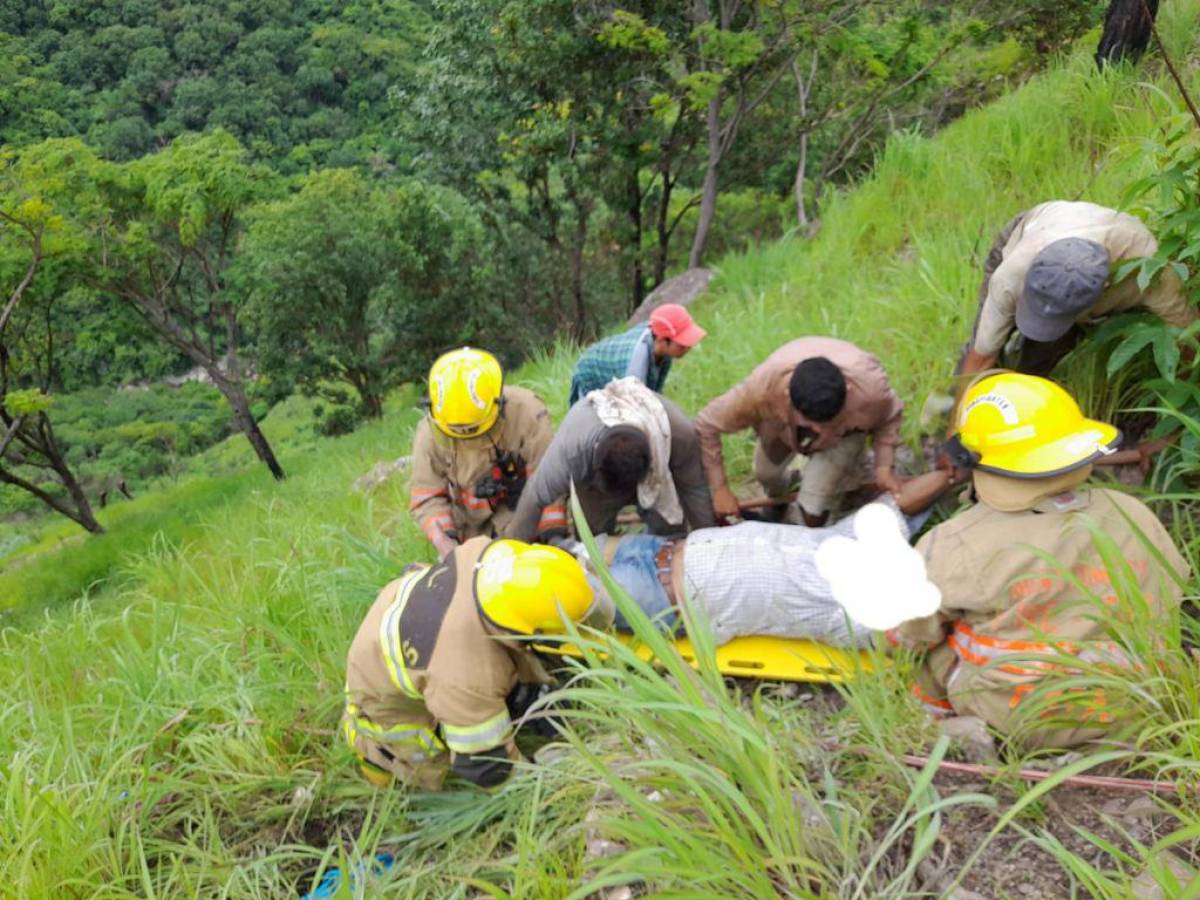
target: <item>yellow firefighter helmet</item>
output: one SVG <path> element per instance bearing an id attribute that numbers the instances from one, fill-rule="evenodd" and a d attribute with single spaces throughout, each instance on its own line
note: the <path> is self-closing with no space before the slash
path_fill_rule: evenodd
<path id="1" fill-rule="evenodd" d="M 499 417 L 502 405 L 503 375 L 500 364 L 492 354 L 478 349 L 465 347 L 442 354 L 430 368 L 428 382 L 430 415 L 437 428 L 451 438 L 465 439 L 482 435 L 492 428 Z"/>
<path id="2" fill-rule="evenodd" d="M 556 547 L 545 545 L 533 545 L 514 540 L 504 539 L 492 542 L 481 555 L 475 576 L 475 597 L 480 614 L 490 623 L 507 632 L 528 635 L 538 633 L 561 633 L 565 630 L 564 617 L 578 623 L 584 621 L 593 609 L 594 594 L 581 564 L 570 554 Z"/>
<path id="3" fill-rule="evenodd" d="M 1019 478 L 1045 478 L 1074 470 L 1114 451 L 1121 441 L 1121 432 L 1111 425 L 1084 417 L 1074 399 L 1062 387 L 1047 379 L 1011 371 L 985 376 L 973 384 L 964 395 L 957 416 L 957 429 L 949 450 L 957 463 L 1005 476 Z"/>

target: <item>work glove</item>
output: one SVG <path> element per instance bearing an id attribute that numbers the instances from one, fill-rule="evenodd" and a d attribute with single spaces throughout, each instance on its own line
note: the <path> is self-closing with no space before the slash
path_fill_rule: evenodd
<path id="1" fill-rule="evenodd" d="M 559 720 L 550 714 L 547 708 L 542 707 L 531 714 L 530 718 L 521 720 L 532 707 L 552 690 L 550 685 L 534 683 L 518 683 L 509 693 L 506 699 L 506 704 L 511 718 L 517 726 L 524 731 L 540 737 L 549 738 L 559 737 L 560 729 Z"/>

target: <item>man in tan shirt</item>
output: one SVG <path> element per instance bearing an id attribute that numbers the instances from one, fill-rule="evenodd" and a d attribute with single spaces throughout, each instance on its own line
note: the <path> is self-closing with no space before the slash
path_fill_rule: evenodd
<path id="1" fill-rule="evenodd" d="M 358 756 L 363 775 L 381 787 L 395 779 L 426 790 L 438 790 L 448 773 L 487 788 L 505 781 L 521 755 L 515 744 L 511 696 L 519 686 L 551 682 L 528 641 L 512 640 L 512 636 L 563 631 L 562 615 L 580 623 L 597 615 L 596 626 L 607 627 L 612 610 L 600 608 L 587 575 L 575 559 L 560 549 L 478 536 L 458 546 L 436 567 L 415 566 L 383 588 L 359 629 L 348 654 L 342 735 Z"/>
<path id="2" fill-rule="evenodd" d="M 876 481 L 884 490 L 893 491 L 900 487 L 894 470 L 903 406 L 877 359 L 853 344 L 833 338 L 805 337 L 784 344 L 733 388 L 711 402 L 697 415 L 696 426 L 704 469 L 713 498 L 713 511 L 719 518 L 738 515 L 738 503 L 727 482 L 720 436 L 753 427 L 757 436 L 753 472 L 769 497 L 781 497 L 788 491 L 789 465 L 798 453 L 809 458 L 803 471 L 798 504 L 807 526 L 824 525 L 836 497 L 845 490 L 847 477 L 858 464 L 868 435 L 872 436 Z"/>
<path id="3" fill-rule="evenodd" d="M 1076 344 L 1082 333 L 1078 325 L 1091 323 L 1110 314 L 1142 306 L 1173 326 L 1185 327 L 1197 319 L 1197 312 L 1184 296 L 1182 283 L 1170 265 L 1164 268 L 1146 292 L 1139 289 L 1133 276 L 1114 283 L 1111 272 L 1122 262 L 1155 254 L 1159 245 L 1149 229 L 1134 216 L 1088 202 L 1050 201 L 1021 213 L 1007 224 L 995 241 L 986 260 L 978 313 L 970 346 L 959 367 L 960 374 L 974 374 L 994 367 L 1017 334 L 1004 365 L 1029 374 L 1048 375 L 1060 359 Z"/>
<path id="4" fill-rule="evenodd" d="M 972 466 L 975 506 L 927 532 L 917 545 L 926 562 L 928 578 L 942 591 L 941 609 L 932 616 L 908 622 L 888 634 L 893 643 L 926 651 L 913 691 L 933 715 L 974 716 L 1028 747 L 1067 747 L 1110 735 L 1131 712 L 1101 688 L 1088 686 L 1089 676 L 1148 664 L 1122 638 L 1137 628 L 1149 628 L 1179 601 L 1189 569 L 1162 524 L 1144 504 L 1130 495 L 1086 483 L 1094 461 L 1117 446 L 1121 434 L 1112 426 L 1084 418 L 1066 391 L 1044 379 L 1010 372 L 984 377 L 967 391 L 957 425 L 956 462 Z M 1096 540 L 1111 541 L 1115 550 L 1105 557 Z"/>

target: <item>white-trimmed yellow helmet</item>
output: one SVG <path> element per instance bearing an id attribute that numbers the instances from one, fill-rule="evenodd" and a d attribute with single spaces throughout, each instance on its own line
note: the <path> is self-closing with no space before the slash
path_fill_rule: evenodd
<path id="1" fill-rule="evenodd" d="M 478 609 L 485 620 L 502 630 L 522 635 L 560 633 L 565 630 L 564 617 L 578 623 L 584 621 L 591 611 L 595 597 L 583 567 L 573 556 L 561 549 L 547 545 L 533 545 L 514 540 L 503 539 L 494 541 L 485 549 L 478 562 L 474 582 L 475 597 Z"/>
<path id="2" fill-rule="evenodd" d="M 1045 378 L 1014 372 L 1003 372 L 981 378 L 967 390 L 959 407 L 955 434 L 948 449 L 957 464 L 1014 478 L 1043 478 L 1069 472 L 1112 452 L 1120 443 L 1122 433 L 1114 426 L 1084 417 L 1074 399 L 1059 385 Z"/>
<path id="3" fill-rule="evenodd" d="M 502 405 L 503 373 L 498 360 L 488 352 L 467 347 L 444 353 L 434 363 L 429 371 L 428 386 L 430 415 L 437 429 L 451 438 L 466 439 L 482 435 L 492 428 L 499 417 Z"/>

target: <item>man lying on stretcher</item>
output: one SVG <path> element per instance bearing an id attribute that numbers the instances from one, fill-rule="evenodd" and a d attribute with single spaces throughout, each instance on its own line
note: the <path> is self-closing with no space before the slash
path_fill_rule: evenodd
<path id="1" fill-rule="evenodd" d="M 612 576 L 647 615 L 671 629 L 683 628 L 677 609 L 684 602 L 703 611 L 719 645 L 737 637 L 753 635 L 810 639 L 841 648 L 870 645 L 872 630 L 849 619 L 816 565 L 817 548 L 833 537 L 853 534 L 853 515 L 829 527 L 819 528 L 751 521 L 725 527 L 699 529 L 680 539 L 645 534 L 597 536 L 597 545 Z M 953 471 L 939 470 L 905 481 L 897 495 L 886 494 L 877 504 L 893 512 L 905 540 L 912 536 L 911 516 L 927 508 L 955 481 Z M 614 625 L 619 632 L 632 630 L 618 609 Z"/>

